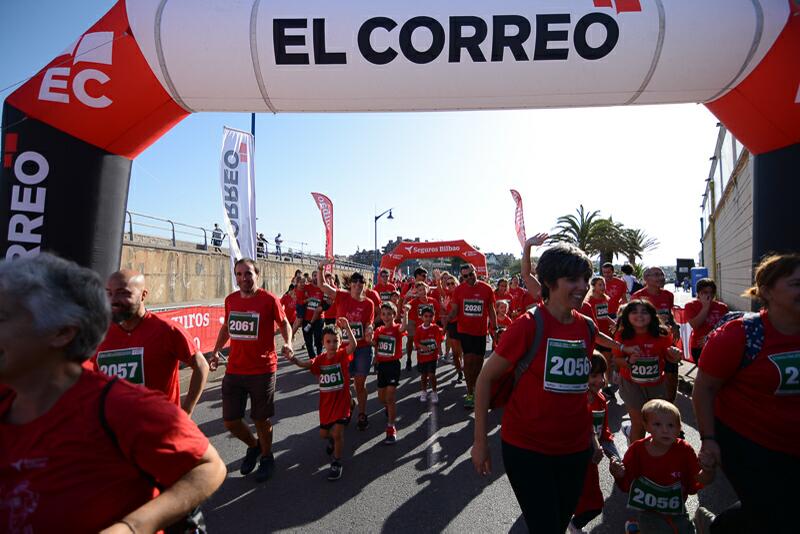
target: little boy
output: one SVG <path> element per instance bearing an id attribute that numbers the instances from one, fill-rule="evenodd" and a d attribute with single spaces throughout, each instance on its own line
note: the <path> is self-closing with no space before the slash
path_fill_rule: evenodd
<path id="1" fill-rule="evenodd" d="M 387 421 L 386 436 L 383 443 L 387 445 L 394 445 L 397 439 L 397 433 L 395 425 L 396 413 L 396 389 L 399 384 L 401 374 L 402 344 L 402 339 L 406 331 L 407 323 L 407 307 L 403 309 L 402 319 L 399 325 L 394 321 L 398 310 L 392 302 L 384 302 L 380 308 L 380 315 L 383 325 L 377 328 L 373 335 L 377 376 L 378 398 L 386 409 Z"/>
<path id="2" fill-rule="evenodd" d="M 430 398 L 431 404 L 438 404 L 436 377 L 436 371 L 437 361 L 442 353 L 441 344 L 443 340 L 443 330 L 437 325 L 432 323 L 435 314 L 433 308 L 424 307 L 420 315 L 422 324 L 417 327 L 414 342 L 417 352 L 418 370 L 421 376 L 421 388 L 420 401 L 425 403 L 428 399 L 428 385 L 431 389 Z"/>
<path id="3" fill-rule="evenodd" d="M 643 404 L 642 415 L 646 430 L 650 435 L 631 444 L 622 461 L 612 460 L 610 470 L 621 490 L 628 493 L 628 508 L 639 510 L 639 528 L 642 533 L 662 533 L 693 534 L 695 530 L 686 512 L 685 501 L 689 494 L 693 494 L 713 480 L 715 471 L 700 468 L 696 454 L 691 445 L 678 437 L 681 430 L 681 419 L 679 410 L 667 400 L 655 399 Z"/>
<path id="4" fill-rule="evenodd" d="M 594 431 L 604 454 L 610 459 L 619 459 L 620 455 L 613 441 L 613 435 L 608 427 L 607 401 L 602 392 L 605 382 L 605 373 L 607 369 L 607 363 L 603 355 L 595 351 L 591 359 L 591 367 L 588 384 L 587 399 L 589 409 L 592 413 Z M 597 461 L 590 464 L 586 475 L 582 494 L 568 528 L 570 534 L 584 533 L 582 528 L 602 513 L 604 500 L 600 484 L 598 464 L 602 457 L 598 455 Z"/>
<path id="5" fill-rule="evenodd" d="M 332 481 L 338 480 L 342 475 L 341 459 L 344 445 L 344 428 L 349 423 L 351 415 L 351 401 L 348 365 L 357 346 L 357 342 L 346 318 L 337 318 L 336 327 L 327 324 L 323 329 L 323 344 L 324 352 L 311 361 L 300 361 L 294 356 L 288 359 L 297 366 L 308 369 L 318 377 L 320 396 L 319 405 L 320 437 L 328 441 L 326 453 L 333 456 L 327 480 Z M 345 332 L 349 341 L 348 346 L 341 346 L 340 331 Z"/>

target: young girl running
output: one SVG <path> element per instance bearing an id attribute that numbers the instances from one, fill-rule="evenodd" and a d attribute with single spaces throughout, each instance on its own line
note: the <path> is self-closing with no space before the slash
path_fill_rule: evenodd
<path id="1" fill-rule="evenodd" d="M 620 393 L 630 417 L 631 423 L 629 443 L 645 437 L 641 413 L 642 407 L 648 400 L 666 398 L 666 389 L 664 383 L 664 369 L 666 361 L 675 362 L 681 359 L 681 351 L 673 346 L 673 338 L 667 328 L 660 324 L 655 307 L 646 300 L 633 300 L 625 306 L 619 319 L 619 325 L 615 339 L 625 346 L 637 346 L 640 352 L 638 356 L 626 356 L 619 350 L 615 349 L 613 353 L 621 375 Z"/>
<path id="2" fill-rule="evenodd" d="M 323 329 L 323 339 L 324 353 L 318 356 L 312 361 L 300 361 L 292 355 L 288 360 L 299 367 L 308 369 L 318 377 L 320 396 L 319 404 L 320 434 L 321 438 L 328 441 L 326 452 L 333 456 L 327 480 L 334 481 L 342 477 L 341 461 L 344 443 L 344 428 L 349 423 L 351 415 L 351 402 L 348 366 L 356 349 L 357 341 L 346 318 L 340 317 L 336 323 L 337 328 L 327 324 Z M 345 346 L 341 346 L 340 331 L 345 333 L 350 342 Z"/>
<path id="3" fill-rule="evenodd" d="M 436 373 L 437 360 L 441 355 L 441 345 L 443 338 L 443 331 L 438 325 L 433 324 L 434 314 L 433 309 L 425 307 L 421 314 L 421 323 L 418 327 L 414 342 L 417 353 L 418 368 L 421 380 L 421 388 L 420 401 L 425 402 L 429 399 L 432 404 L 438 404 Z M 430 395 L 428 395 L 428 386 L 430 386 Z"/>
<path id="4" fill-rule="evenodd" d="M 395 444 L 397 437 L 397 433 L 395 425 L 396 411 L 396 389 L 399 384 L 401 373 L 401 361 L 403 353 L 402 340 L 405 334 L 407 326 L 407 308 L 403 309 L 401 314 L 402 318 L 400 324 L 396 324 L 397 308 L 392 302 L 384 302 L 380 308 L 380 317 L 383 324 L 375 330 L 373 337 L 377 375 L 378 398 L 386 409 L 387 419 L 386 436 L 383 443 L 389 445 Z"/>

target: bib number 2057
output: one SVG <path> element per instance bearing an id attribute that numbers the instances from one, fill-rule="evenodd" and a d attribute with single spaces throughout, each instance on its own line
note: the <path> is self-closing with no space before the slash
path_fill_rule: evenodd
<path id="1" fill-rule="evenodd" d="M 586 392 L 590 367 L 590 363 L 588 359 L 584 341 L 551 339 L 547 341 L 544 383 L 544 390 L 559 393 L 579 393 Z"/>
<path id="2" fill-rule="evenodd" d="M 110 376 L 116 376 L 135 384 L 144 385 L 143 347 L 130 348 L 99 352 L 97 358 L 97 363 L 101 372 Z"/>

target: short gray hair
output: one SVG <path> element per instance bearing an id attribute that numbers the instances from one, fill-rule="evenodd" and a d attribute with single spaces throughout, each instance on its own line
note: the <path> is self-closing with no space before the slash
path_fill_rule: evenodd
<path id="1" fill-rule="evenodd" d="M 75 263 L 48 253 L 42 253 L 36 256 L 0 262 L 0 290 L 5 298 L 12 298 L 31 314 L 35 331 L 43 334 L 53 332 L 70 325 L 79 329 L 75 337 L 65 350 L 65 357 L 71 361 L 82 362 L 91 357 L 105 335 L 110 321 L 110 309 L 103 282 L 98 274 Z"/>

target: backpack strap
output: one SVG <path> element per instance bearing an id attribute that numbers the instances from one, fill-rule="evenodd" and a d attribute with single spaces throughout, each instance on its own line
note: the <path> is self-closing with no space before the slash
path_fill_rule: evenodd
<path id="1" fill-rule="evenodd" d="M 740 369 L 749 366 L 756 358 L 763 348 L 765 337 L 764 325 L 760 313 L 752 312 L 744 315 L 742 319 L 745 332 L 745 349 L 740 364 Z"/>
<path id="2" fill-rule="evenodd" d="M 544 319 L 538 306 L 534 306 L 531 312 L 534 319 L 536 328 L 533 342 L 524 356 L 517 364 L 515 370 L 514 385 L 515 387 L 522 375 L 526 372 L 533 360 L 541 344 L 544 334 Z"/>

